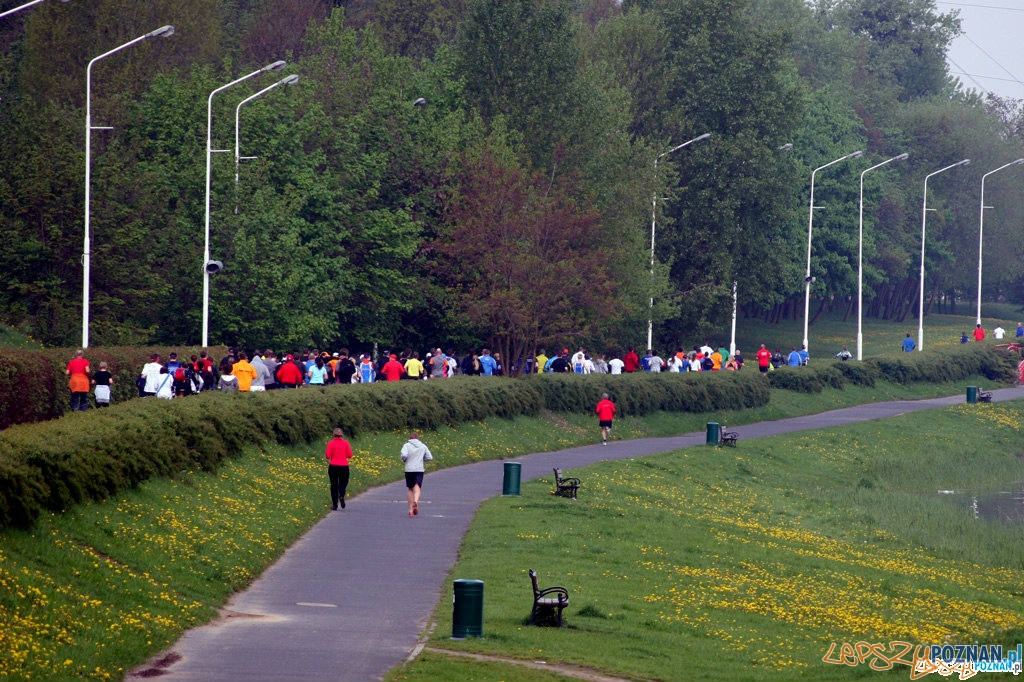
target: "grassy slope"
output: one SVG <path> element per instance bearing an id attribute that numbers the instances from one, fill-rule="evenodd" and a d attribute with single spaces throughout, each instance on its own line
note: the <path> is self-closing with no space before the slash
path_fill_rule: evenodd
<path id="1" fill-rule="evenodd" d="M 1020 527 L 978 521 L 935 491 L 968 485 L 980 491 L 1005 489 L 1005 483 L 1024 479 L 1021 456 L 1023 404 L 963 406 L 830 430 L 743 442 L 736 451 L 702 447 L 630 461 L 606 463 L 571 472 L 584 480 L 583 493 L 577 503 L 550 496 L 550 480 L 526 483 L 521 498 L 496 498 L 485 503 L 465 540 L 452 576 L 477 578 L 486 582 L 485 638 L 451 642 L 451 595 L 443 597 L 435 615 L 438 625 L 429 645 L 523 659 L 584 664 L 612 674 L 662 680 L 830 680 L 876 676 L 867 663 L 855 668 L 822 663 L 831 642 L 992 643 L 1015 645 L 1024 634 L 1024 554 L 1019 547 Z M 390 680 L 544 680 L 512 664 L 478 664 L 464 677 L 463 661 L 433 654 L 393 673 Z M 530 603 L 528 567 L 540 571 L 542 585 L 563 584 L 570 588 L 572 604 L 566 613 L 567 628 L 560 630 L 523 627 Z M 895 666 L 902 679 L 910 668 Z"/>

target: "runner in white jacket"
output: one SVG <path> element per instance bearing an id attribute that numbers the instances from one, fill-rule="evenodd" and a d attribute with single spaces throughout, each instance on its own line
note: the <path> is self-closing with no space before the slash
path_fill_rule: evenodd
<path id="1" fill-rule="evenodd" d="M 418 503 L 420 496 L 425 468 L 425 462 L 433 459 L 432 454 L 427 446 L 419 440 L 417 432 L 412 431 L 408 442 L 402 446 L 401 458 L 405 465 L 405 476 L 407 488 L 407 498 L 409 506 L 409 518 L 418 515 Z"/>

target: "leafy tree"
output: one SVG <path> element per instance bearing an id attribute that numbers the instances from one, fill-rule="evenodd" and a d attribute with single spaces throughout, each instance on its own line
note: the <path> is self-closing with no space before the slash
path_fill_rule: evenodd
<path id="1" fill-rule="evenodd" d="M 961 31 L 957 10 L 945 15 L 938 11 L 935 0 L 837 0 L 831 10 L 839 24 L 866 42 L 868 51 L 869 70 L 881 81 L 894 83 L 900 88 L 899 99 L 905 101 L 946 92 L 949 81 L 945 55 L 949 46 Z"/>
<path id="2" fill-rule="evenodd" d="M 479 157 L 466 160 L 461 181 L 449 203 L 448 220 L 450 231 L 435 245 L 439 256 L 461 262 L 459 272 L 446 268 L 438 269 L 451 291 L 452 302 L 463 315 L 490 333 L 493 347 L 500 351 L 509 366 L 522 357 L 535 355 L 537 346 L 566 337 L 581 338 L 592 332 L 592 325 L 607 316 L 614 287 L 607 270 L 608 253 L 600 244 L 598 215 L 572 200 L 573 190 L 566 178 L 554 184 L 542 174 L 528 172 L 500 152 L 484 151 Z"/>
<path id="3" fill-rule="evenodd" d="M 472 0 L 460 32 L 458 45 L 461 67 L 470 101 L 489 122 L 500 116 L 521 133 L 535 165 L 542 167 L 550 166 L 571 133 L 565 123 L 573 119 L 581 103 L 575 84 L 579 59 L 579 51 L 568 0 L 545 2 L 537 0 Z"/>
<path id="4" fill-rule="evenodd" d="M 658 240 L 660 257 L 672 263 L 672 274 L 681 306 L 681 316 L 668 325 L 668 339 L 676 341 L 702 334 L 728 317 L 732 280 L 745 279 L 743 290 L 756 300 L 768 301 L 752 272 L 786 272 L 789 206 L 776 200 L 780 192 L 793 192 L 792 168 L 776 149 L 792 139 L 801 108 L 800 86 L 788 57 L 790 36 L 785 27 L 768 29 L 753 22 L 745 0 L 716 1 L 698 0 L 685 2 L 664 2 L 661 8 L 673 70 L 668 95 L 670 108 L 661 125 L 675 144 L 705 132 L 713 133 L 712 141 L 691 147 L 669 159 L 678 165 L 683 183 L 679 202 L 668 202 L 669 216 L 674 219 Z"/>

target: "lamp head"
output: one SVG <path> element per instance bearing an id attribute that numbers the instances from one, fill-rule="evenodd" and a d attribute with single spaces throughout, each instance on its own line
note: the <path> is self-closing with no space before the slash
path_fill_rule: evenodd
<path id="1" fill-rule="evenodd" d="M 175 30 L 172 25 L 166 25 L 149 33 L 146 37 L 163 37 L 165 38 L 174 35 Z"/>
<path id="2" fill-rule="evenodd" d="M 298 82 L 300 77 L 296 74 L 292 74 L 287 76 L 280 81 L 279 80 L 279 84 L 290 85 Z"/>
<path id="3" fill-rule="evenodd" d="M 793 144 L 791 143 L 787 143 L 777 148 L 777 151 L 788 151 L 792 149 L 793 148 Z"/>
<path id="4" fill-rule="evenodd" d="M 845 158 L 849 159 L 858 158 L 862 156 L 864 151 L 858 150 L 846 156 Z"/>
<path id="5" fill-rule="evenodd" d="M 970 165 L 971 162 L 969 158 L 962 160 L 956 164 L 954 164 L 958 166 L 965 165 L 963 166 Z"/>
<path id="6" fill-rule="evenodd" d="M 421 107 L 426 105 L 426 101 L 425 98 L 421 97 L 416 99 L 413 103 L 414 106 Z"/>
<path id="7" fill-rule="evenodd" d="M 280 71 L 286 67 L 286 62 L 282 60 L 278 60 L 262 68 L 261 71 L 267 72 L 272 71 Z"/>
<path id="8" fill-rule="evenodd" d="M 712 137 L 712 133 L 706 133 L 699 136 L 693 140 L 694 142 L 703 140 Z"/>
<path id="9" fill-rule="evenodd" d="M 908 158 L 910 154 L 906 153 L 903 153 L 899 155 L 893 160 L 904 160 Z"/>
<path id="10" fill-rule="evenodd" d="M 1024 158 L 1022 158 L 1014 161 L 1013 164 L 1018 165 L 1024 163 Z"/>

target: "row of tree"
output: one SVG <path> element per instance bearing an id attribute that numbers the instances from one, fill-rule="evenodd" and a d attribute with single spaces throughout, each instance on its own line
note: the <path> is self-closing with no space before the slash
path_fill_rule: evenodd
<path id="1" fill-rule="evenodd" d="M 935 0 L 525 0 L 256 0 L 96 1 L 42 4 L 0 24 L 0 227 L 6 247 L 0 317 L 48 344 L 77 344 L 81 318 L 86 64 L 94 57 L 166 23 L 176 26 L 172 39 L 146 41 L 98 63 L 92 79 L 92 124 L 114 129 L 93 131 L 91 344 L 198 343 L 201 326 L 207 100 L 213 90 L 278 58 L 289 61 L 287 72 L 251 79 L 214 99 L 213 148 L 233 149 L 236 104 L 288 72 L 301 75 L 298 85 L 274 90 L 240 111 L 241 162 L 236 183 L 234 154 L 213 154 L 211 256 L 226 266 L 211 282 L 210 342 L 249 345 L 491 345 L 512 358 L 546 343 L 639 344 L 651 314 L 658 344 L 688 343 L 718 328 L 730 313 L 733 281 L 745 313 L 775 319 L 802 313 L 810 170 L 858 149 L 865 157 L 833 166 L 816 177 L 812 291 L 820 305 L 847 304 L 856 295 L 858 176 L 865 168 L 905 151 L 911 156 L 865 177 L 865 314 L 899 319 L 917 312 L 922 182 L 926 174 L 967 157 L 973 164 L 932 180 L 928 203 L 927 292 L 929 304 L 973 297 L 976 285 L 980 175 L 1023 154 L 1021 104 L 964 91 L 946 70 L 945 51 L 960 29 L 957 18 L 937 11 Z M 1020 172 L 1009 170 L 986 186 L 985 294 L 1023 302 Z M 712 137 L 666 155 L 667 151 L 705 132 Z M 657 223 L 655 264 L 650 263 L 652 220 Z"/>

